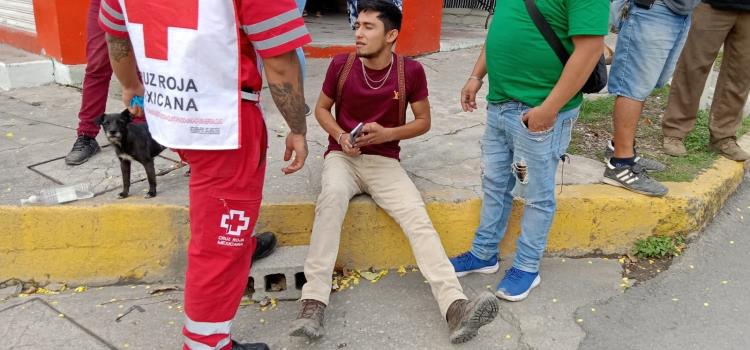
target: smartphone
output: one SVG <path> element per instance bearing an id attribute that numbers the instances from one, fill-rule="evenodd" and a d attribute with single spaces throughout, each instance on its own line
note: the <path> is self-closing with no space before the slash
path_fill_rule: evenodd
<path id="1" fill-rule="evenodd" d="M 349 140 L 350 140 L 350 144 L 354 145 L 356 138 L 357 138 L 361 135 L 364 125 L 361 121 L 350 133 Z"/>

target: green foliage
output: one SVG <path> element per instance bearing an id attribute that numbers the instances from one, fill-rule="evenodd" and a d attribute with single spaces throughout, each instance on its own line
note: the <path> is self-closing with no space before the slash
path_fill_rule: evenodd
<path id="1" fill-rule="evenodd" d="M 579 114 L 579 123 L 583 123 L 598 122 L 602 120 L 610 121 L 612 115 L 615 97 L 613 96 L 607 96 L 594 99 L 584 99 Z"/>
<path id="2" fill-rule="evenodd" d="M 683 236 L 670 237 L 658 235 L 636 241 L 632 250 L 633 254 L 640 258 L 661 258 L 670 255 L 675 255 L 681 251 L 685 244 L 685 240 Z"/>

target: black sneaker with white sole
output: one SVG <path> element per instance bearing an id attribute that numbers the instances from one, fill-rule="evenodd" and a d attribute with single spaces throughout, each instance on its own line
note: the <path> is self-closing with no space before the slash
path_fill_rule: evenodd
<path id="1" fill-rule="evenodd" d="M 82 164 L 87 161 L 90 157 L 94 155 L 100 151 L 100 147 L 95 139 L 84 135 L 80 135 L 76 140 L 71 150 L 65 158 L 65 163 L 68 165 L 78 165 Z"/>
<path id="2" fill-rule="evenodd" d="M 602 182 L 615 186 L 619 186 L 640 194 L 657 197 L 661 197 L 667 194 L 668 190 L 664 185 L 657 181 L 650 178 L 644 169 L 639 163 L 632 166 L 626 165 L 618 167 L 613 166 L 608 158 L 606 165 Z"/>
<path id="3" fill-rule="evenodd" d="M 662 171 L 666 169 L 666 165 L 660 162 L 653 159 L 645 158 L 638 156 L 637 152 L 635 152 L 635 163 L 639 165 L 646 171 L 651 172 L 655 172 Z M 614 157 L 614 147 L 611 140 L 609 140 L 605 148 L 604 155 L 605 161 L 613 157 Z"/>

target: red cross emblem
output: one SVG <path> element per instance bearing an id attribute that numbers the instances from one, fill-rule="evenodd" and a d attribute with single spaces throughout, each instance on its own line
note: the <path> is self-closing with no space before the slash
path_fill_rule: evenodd
<path id="1" fill-rule="evenodd" d="M 230 210 L 230 214 L 224 214 L 220 223 L 220 227 L 227 229 L 227 235 L 240 236 L 242 232 L 248 229 L 250 224 L 250 218 L 246 217 L 244 211 L 234 210 Z"/>
<path id="2" fill-rule="evenodd" d="M 197 29 L 198 23 L 198 0 L 126 0 L 125 5 L 127 13 L 127 18 L 130 23 L 135 23 L 142 24 L 145 50 L 145 56 L 153 59 L 168 60 L 168 28 L 174 28 Z"/>

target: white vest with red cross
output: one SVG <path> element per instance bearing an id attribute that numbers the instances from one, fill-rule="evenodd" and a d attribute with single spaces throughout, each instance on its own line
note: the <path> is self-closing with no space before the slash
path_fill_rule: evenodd
<path id="1" fill-rule="evenodd" d="M 239 28 L 234 1 L 186 0 L 119 0 L 145 89 L 144 107 L 149 129 L 154 139 L 166 147 L 181 149 L 219 150 L 239 148 L 239 123 L 241 92 L 239 75 L 240 68 Z"/>

